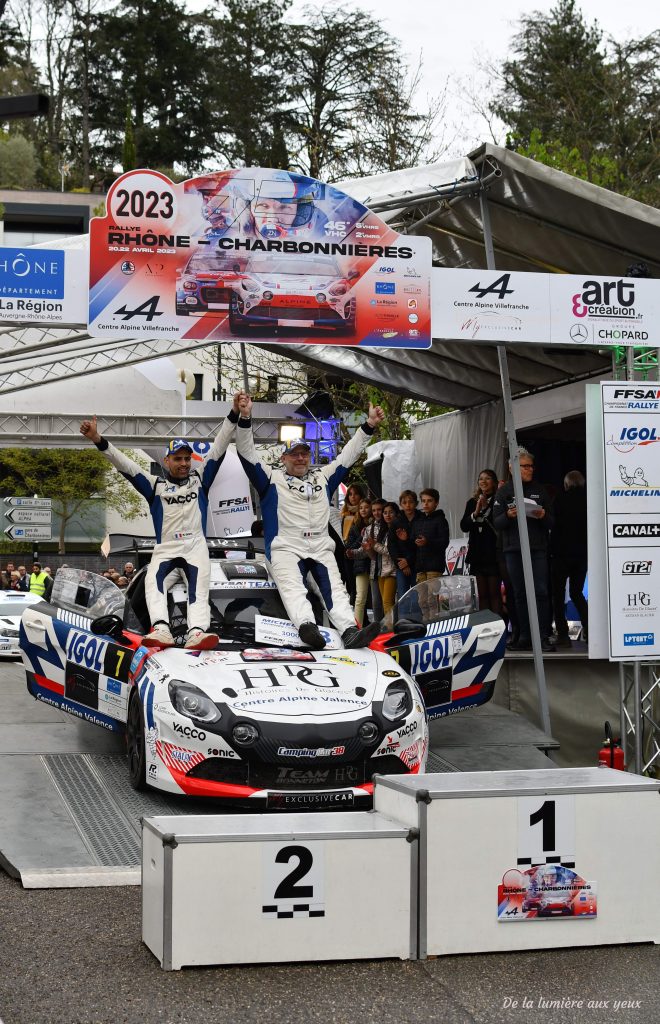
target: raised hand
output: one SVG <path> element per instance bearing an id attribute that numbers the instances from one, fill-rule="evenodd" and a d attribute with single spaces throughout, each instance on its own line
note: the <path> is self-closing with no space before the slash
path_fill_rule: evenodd
<path id="1" fill-rule="evenodd" d="M 98 432 L 97 427 L 97 417 L 95 416 L 90 420 L 84 420 L 80 425 L 80 433 L 93 443 L 97 443 L 101 440 L 101 436 Z"/>
<path id="2" fill-rule="evenodd" d="M 377 426 L 385 420 L 385 413 L 381 406 L 374 406 L 370 404 L 367 422 L 373 428 Z"/>

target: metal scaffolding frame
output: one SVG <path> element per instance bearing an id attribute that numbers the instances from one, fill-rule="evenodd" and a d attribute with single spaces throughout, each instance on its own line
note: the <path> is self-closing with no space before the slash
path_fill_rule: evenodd
<path id="1" fill-rule="evenodd" d="M 660 662 L 626 662 L 620 664 L 620 723 L 621 741 L 626 765 L 637 773 L 660 777 Z"/>
<path id="2" fill-rule="evenodd" d="M 121 413 L 117 415 L 100 414 L 98 418 L 99 430 L 107 439 L 123 447 L 145 447 L 165 445 L 171 437 L 185 436 L 193 440 L 211 439 L 218 431 L 225 414 L 231 407 L 231 403 L 219 403 L 218 415 L 146 415 Z M 88 443 L 82 439 L 79 430 L 81 411 L 66 413 L 0 412 L 0 438 L 5 446 L 41 447 L 50 448 L 88 447 Z M 255 418 L 255 440 L 259 443 L 279 443 L 278 429 L 285 417 L 281 415 L 263 415 L 257 411 Z M 302 415 L 285 418 L 301 425 L 308 421 Z"/>

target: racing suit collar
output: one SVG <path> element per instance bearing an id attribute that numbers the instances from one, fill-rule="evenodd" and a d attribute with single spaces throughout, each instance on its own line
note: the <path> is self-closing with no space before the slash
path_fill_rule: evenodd
<path id="1" fill-rule="evenodd" d="M 189 479 L 190 473 L 184 477 L 180 478 L 176 478 L 172 477 L 169 473 L 166 473 L 166 481 L 173 484 L 180 485 L 187 483 Z"/>

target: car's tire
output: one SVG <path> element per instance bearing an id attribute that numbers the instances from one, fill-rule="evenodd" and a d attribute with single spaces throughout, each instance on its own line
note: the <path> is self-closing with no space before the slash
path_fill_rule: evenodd
<path id="1" fill-rule="evenodd" d="M 190 316 L 190 309 L 187 307 L 176 306 L 176 315 L 181 316 Z"/>
<path id="2" fill-rule="evenodd" d="M 129 702 L 126 732 L 126 740 L 129 780 L 132 788 L 140 791 L 147 789 L 146 776 L 146 752 L 144 715 L 141 701 L 137 689 L 133 688 Z"/>
<path id="3" fill-rule="evenodd" d="M 230 331 L 233 335 L 240 336 L 245 335 L 249 333 L 249 329 L 246 325 L 237 322 L 229 315 L 229 325 Z"/>

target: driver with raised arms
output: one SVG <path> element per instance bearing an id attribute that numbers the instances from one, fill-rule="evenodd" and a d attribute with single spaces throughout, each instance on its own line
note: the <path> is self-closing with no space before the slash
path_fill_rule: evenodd
<path id="1" fill-rule="evenodd" d="M 209 590 L 210 564 L 205 532 L 209 490 L 223 461 L 238 419 L 238 395 L 233 408 L 226 418 L 205 459 L 201 473 L 191 468 L 192 444 L 179 437 L 169 442 L 163 461 L 167 472 L 165 479 L 146 472 L 98 433 L 96 416 L 81 423 L 80 430 L 148 502 L 155 530 L 156 542 L 146 575 L 145 595 L 152 631 L 142 639 L 146 646 L 168 647 L 175 643 L 170 627 L 167 602 L 168 576 L 183 574 L 187 580 L 188 598 L 186 649 L 212 649 L 218 641 L 217 635 L 208 632 L 210 624 Z"/>
<path id="2" fill-rule="evenodd" d="M 375 429 L 384 420 L 384 411 L 378 406 L 370 406 L 368 417 L 343 449 L 339 457 L 327 465 L 311 466 L 311 447 L 303 440 L 290 441 L 281 456 L 282 467 L 273 467 L 259 460 L 254 444 L 251 421 L 252 401 L 246 393 L 239 393 L 238 400 L 240 415 L 236 437 L 237 450 L 245 471 L 260 497 L 265 543 L 265 553 L 288 615 L 298 630 L 301 641 L 311 649 L 321 650 L 327 644 L 315 622 L 305 583 L 308 572 L 316 582 L 332 623 L 340 631 L 345 648 L 366 647 L 380 630 L 377 622 L 358 630 L 348 596 L 335 562 L 334 543 L 328 532 L 330 499 L 370 441 Z"/>

